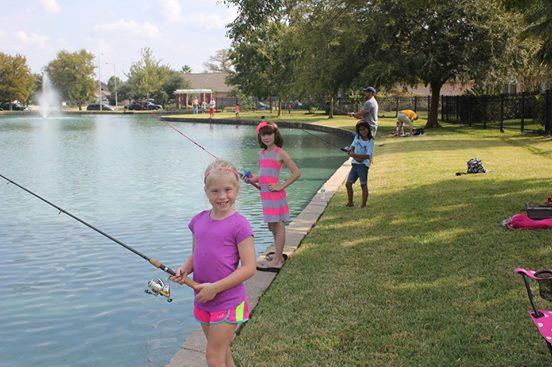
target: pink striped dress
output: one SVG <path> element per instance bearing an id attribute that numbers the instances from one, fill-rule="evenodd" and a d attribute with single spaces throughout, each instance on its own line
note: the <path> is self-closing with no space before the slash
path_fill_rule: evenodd
<path id="1" fill-rule="evenodd" d="M 261 188 L 260 192 L 263 209 L 263 218 L 265 223 L 284 222 L 290 222 L 289 209 L 287 203 L 286 194 L 285 190 L 274 192 L 270 191 L 268 187 L 269 184 L 279 184 L 279 175 L 282 164 L 275 159 L 281 148 L 277 147 L 270 152 L 263 150 L 259 151 L 259 183 Z"/>

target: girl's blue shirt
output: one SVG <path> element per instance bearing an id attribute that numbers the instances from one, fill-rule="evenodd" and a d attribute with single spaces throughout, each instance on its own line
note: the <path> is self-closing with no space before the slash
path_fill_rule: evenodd
<path id="1" fill-rule="evenodd" d="M 365 155 L 369 155 L 372 159 L 374 150 L 374 139 L 364 140 L 357 135 L 356 135 L 351 145 L 354 149 L 354 154 Z M 363 164 L 370 168 L 370 159 L 366 159 L 363 161 L 358 161 L 353 158 L 352 164 Z"/>

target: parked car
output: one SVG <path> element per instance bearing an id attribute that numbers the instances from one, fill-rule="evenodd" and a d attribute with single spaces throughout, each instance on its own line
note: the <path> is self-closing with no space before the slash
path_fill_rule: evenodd
<path id="1" fill-rule="evenodd" d="M 150 101 L 133 101 L 133 102 L 129 104 L 126 108 L 129 110 L 155 110 L 162 109 L 162 105 L 156 104 Z"/>
<path id="2" fill-rule="evenodd" d="M 17 102 L 5 102 L 0 104 L 0 110 L 4 110 L 7 111 L 11 110 L 16 111 L 23 111 L 28 110 L 28 107 L 24 106 L 19 102 L 15 101 Z"/>
<path id="3" fill-rule="evenodd" d="M 145 102 L 146 108 L 149 110 L 157 110 L 162 109 L 162 106 L 158 104 L 154 103 L 150 101 L 146 101 L 148 102 Z"/>
<path id="4" fill-rule="evenodd" d="M 98 103 L 91 103 L 87 106 L 87 110 L 89 111 L 96 110 L 100 110 L 100 104 Z M 102 110 L 109 111 L 114 111 L 114 108 L 104 103 L 101 104 Z"/>
<path id="5" fill-rule="evenodd" d="M 270 109 L 270 105 L 267 104 L 262 102 L 257 102 L 256 106 L 256 110 L 268 110 Z"/>
<path id="6" fill-rule="evenodd" d="M 145 110 L 147 109 L 145 105 L 142 103 L 137 101 L 133 101 L 128 105 L 127 104 L 126 109 L 131 110 Z"/>

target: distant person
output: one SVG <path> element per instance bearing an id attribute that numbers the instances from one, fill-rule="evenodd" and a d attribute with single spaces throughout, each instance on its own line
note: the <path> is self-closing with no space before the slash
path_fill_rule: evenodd
<path id="1" fill-rule="evenodd" d="M 237 326 L 246 322 L 249 317 L 249 303 L 244 282 L 255 274 L 255 252 L 252 228 L 247 219 L 235 210 L 234 205 L 238 195 L 240 182 L 236 168 L 228 161 L 216 160 L 207 167 L 204 176 L 205 193 L 211 205 L 211 209 L 202 211 L 193 217 L 188 226 L 192 234 L 192 253 L 170 279 L 183 285 L 188 274 L 193 273 L 193 280 L 198 283 L 195 290 L 193 315 L 200 323 L 207 340 L 206 357 L 208 366 L 235 366 L 231 352 L 231 345 Z"/>
<path id="2" fill-rule="evenodd" d="M 350 172 L 348 176 L 346 185 L 348 200 L 347 207 L 354 207 L 353 196 L 353 185 L 359 178 L 362 192 L 361 208 L 367 207 L 366 206 L 369 193 L 367 184 L 368 182 L 368 173 L 371 162 L 373 160 L 374 144 L 374 139 L 371 127 L 365 120 L 359 120 L 356 125 L 356 134 L 349 151 L 349 156 L 353 158 Z"/>
<path id="3" fill-rule="evenodd" d="M 287 105 L 288 110 L 288 114 L 291 114 L 292 109 L 292 105 L 290 101 Z"/>
<path id="4" fill-rule="evenodd" d="M 237 103 L 235 107 L 235 115 L 237 119 L 238 117 L 239 119 L 240 115 L 241 108 L 239 103 Z"/>
<path id="5" fill-rule="evenodd" d="M 208 105 L 206 101 L 204 100 L 201 105 L 202 107 L 202 113 L 206 113 L 207 111 L 207 107 Z"/>
<path id="6" fill-rule="evenodd" d="M 213 119 L 214 117 L 215 112 L 216 108 L 216 102 L 215 98 L 211 97 L 211 99 L 209 105 L 209 109 L 210 119 Z"/>
<path id="7" fill-rule="evenodd" d="M 193 114 L 198 114 L 199 112 L 199 101 L 197 96 L 194 96 L 192 103 L 193 110 Z"/>
<path id="8" fill-rule="evenodd" d="M 408 125 L 409 131 L 409 136 L 413 136 L 413 121 L 418 120 L 418 115 L 412 110 L 407 109 L 399 112 L 397 116 L 396 130 L 393 136 L 404 136 L 403 134 L 404 128 L 403 130 L 404 125 Z"/>
<path id="9" fill-rule="evenodd" d="M 364 104 L 362 109 L 355 113 L 350 113 L 349 115 L 357 119 L 360 119 L 368 123 L 369 127 L 370 125 L 371 135 L 375 138 L 378 126 L 378 104 L 375 98 L 376 89 L 372 87 L 367 87 L 362 89 L 367 99 Z"/>

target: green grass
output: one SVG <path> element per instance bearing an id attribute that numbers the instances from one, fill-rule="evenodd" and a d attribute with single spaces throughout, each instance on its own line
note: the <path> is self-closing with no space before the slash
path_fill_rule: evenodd
<path id="1" fill-rule="evenodd" d="M 383 119 L 376 144 L 375 165 L 371 168 L 369 179 L 370 196 L 367 210 L 345 208 L 346 194 L 342 188 L 332 200 L 324 215 L 260 300 L 251 319 L 234 343 L 234 357 L 240 366 L 544 366 L 550 366 L 551 357 L 527 313 L 529 306 L 521 279 L 512 272 L 517 265 L 534 268 L 551 267 L 552 231 L 505 231 L 500 224 L 504 218 L 522 211 L 526 202 L 542 202 L 552 189 L 552 139 L 508 131 L 502 135 L 495 130 L 469 129 L 446 124 L 443 128 L 429 131 L 422 137 L 396 139 L 383 137 L 393 128 L 394 119 Z M 454 172 L 466 170 L 466 160 L 478 156 L 490 173 L 455 177 Z M 351 127 L 352 119 L 341 118 L 316 122 L 326 125 Z M 358 205 L 360 186 L 355 187 L 355 199 Z"/>

